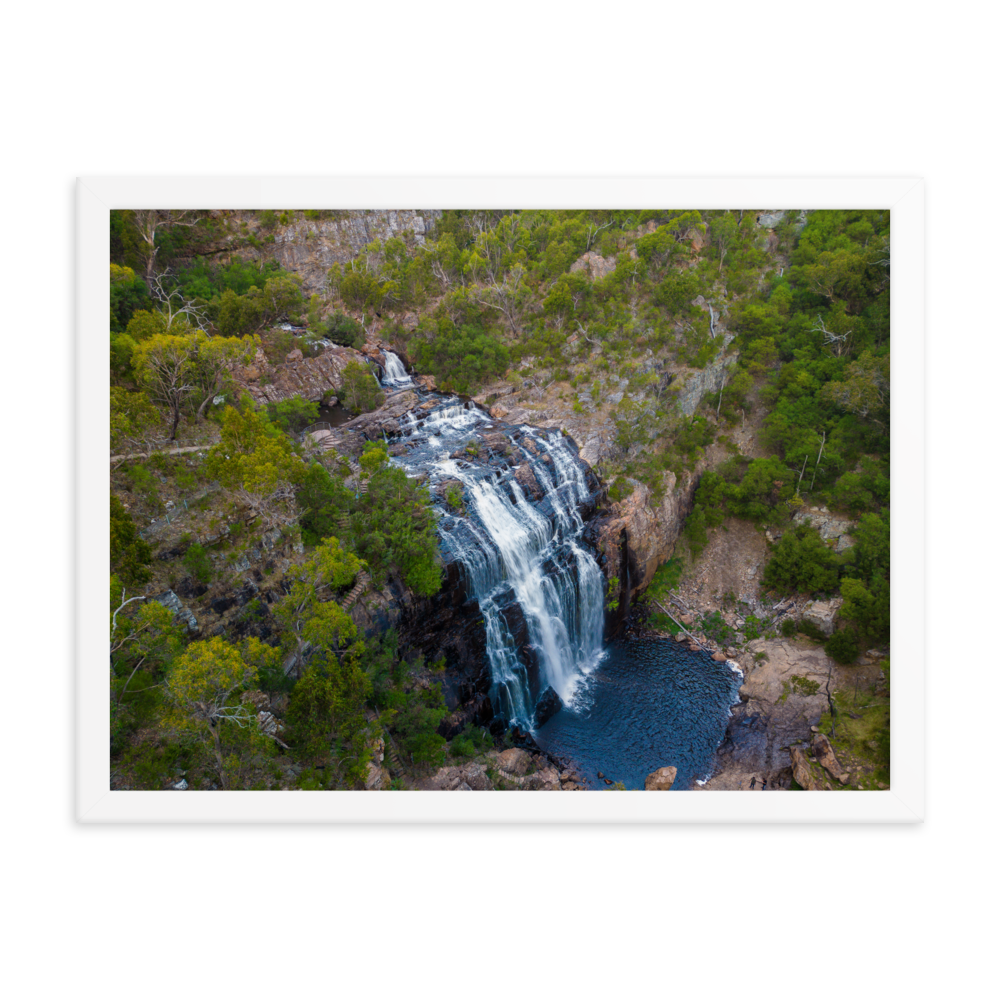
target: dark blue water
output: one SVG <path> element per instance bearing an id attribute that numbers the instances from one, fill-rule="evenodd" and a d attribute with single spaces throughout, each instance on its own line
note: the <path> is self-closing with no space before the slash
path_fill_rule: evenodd
<path id="1" fill-rule="evenodd" d="M 587 690 L 576 708 L 564 708 L 535 734 L 538 744 L 548 752 L 571 759 L 596 790 L 608 787 L 597 776 L 598 770 L 613 781 L 622 781 L 628 789 L 643 789 L 646 776 L 660 767 L 673 765 L 679 770 L 673 789 L 684 789 L 711 775 L 714 753 L 723 740 L 731 706 L 738 702 L 742 676 L 704 653 L 692 653 L 671 640 L 629 639 L 609 644 L 605 659 L 589 678 Z"/>

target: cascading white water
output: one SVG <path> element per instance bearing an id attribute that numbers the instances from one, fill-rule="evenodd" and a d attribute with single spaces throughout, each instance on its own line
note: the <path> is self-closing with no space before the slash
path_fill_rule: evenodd
<path id="1" fill-rule="evenodd" d="M 383 352 L 386 360 L 382 383 L 387 386 L 400 387 L 409 386 L 413 384 L 412 378 L 408 375 L 400 358 L 391 351 L 385 350 Z"/>
<path id="2" fill-rule="evenodd" d="M 442 545 L 463 567 L 469 596 L 478 600 L 484 623 L 496 711 L 523 728 L 534 729 L 534 702 L 550 686 L 569 707 L 580 697 L 582 680 L 597 666 L 603 654 L 604 577 L 595 560 L 580 541 L 585 526 L 577 508 L 590 497 L 581 462 L 558 431 L 546 431 L 525 426 L 509 438 L 508 453 L 519 467 L 528 466 L 543 495 L 536 504 L 527 497 L 510 464 L 493 469 L 455 457 L 489 419 L 480 411 L 453 400 L 425 415 L 408 414 L 403 428 L 411 447 L 399 461 L 412 473 L 427 473 L 432 483 L 453 479 L 463 486 L 464 515 L 442 507 Z"/>

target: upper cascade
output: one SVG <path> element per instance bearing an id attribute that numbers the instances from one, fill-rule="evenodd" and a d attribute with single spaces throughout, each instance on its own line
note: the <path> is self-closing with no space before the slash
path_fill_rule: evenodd
<path id="1" fill-rule="evenodd" d="M 410 387 L 414 384 L 412 379 L 408 374 L 400 358 L 394 353 L 387 350 L 382 350 L 385 357 L 385 366 L 382 381 L 383 386 L 398 388 Z"/>

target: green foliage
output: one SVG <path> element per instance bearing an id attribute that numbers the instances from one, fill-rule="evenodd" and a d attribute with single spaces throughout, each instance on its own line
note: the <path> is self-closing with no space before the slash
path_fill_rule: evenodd
<path id="1" fill-rule="evenodd" d="M 131 315 L 124 332 L 136 343 L 140 343 L 161 334 L 167 333 L 169 328 L 165 314 L 154 309 L 139 309 Z M 174 334 L 184 331 L 177 329 Z"/>
<path id="2" fill-rule="evenodd" d="M 296 683 L 291 693 L 286 718 L 288 740 L 298 749 L 301 759 L 308 760 L 321 759 L 329 755 L 334 729 L 334 717 L 336 702 L 336 691 L 333 679 L 321 671 L 318 666 L 310 666 Z"/>
<path id="3" fill-rule="evenodd" d="M 752 614 L 746 614 L 742 631 L 748 641 L 763 637 L 768 638 L 773 637 L 773 633 L 765 633 L 765 628 L 767 624 L 767 620 L 758 617 Z"/>
<path id="4" fill-rule="evenodd" d="M 144 392 L 131 392 L 117 386 L 112 386 L 110 390 L 111 417 L 110 424 L 111 448 L 113 452 L 145 451 L 157 437 L 161 427 L 161 416 Z"/>
<path id="5" fill-rule="evenodd" d="M 787 638 L 792 638 L 797 634 L 798 628 L 794 619 L 787 617 L 783 619 L 780 628 L 781 635 Z"/>
<path id="6" fill-rule="evenodd" d="M 855 578 L 845 577 L 841 582 L 841 593 L 845 599 L 840 611 L 840 617 L 855 624 L 861 636 L 870 642 L 884 642 L 890 638 L 890 587 L 888 579 L 884 577 L 876 578 L 870 586 Z"/>
<path id="7" fill-rule="evenodd" d="M 799 693 L 807 697 L 813 696 L 819 691 L 820 685 L 818 681 L 802 676 L 796 675 L 792 675 L 790 679 L 791 686 Z"/>
<path id="8" fill-rule="evenodd" d="M 130 515 L 118 497 L 112 494 L 110 498 L 110 549 L 111 571 L 119 577 L 123 583 L 132 586 L 140 586 L 148 582 L 153 575 L 149 567 L 152 561 L 152 549 L 140 536 Z"/>
<path id="9" fill-rule="evenodd" d="M 826 641 L 827 637 L 821 629 L 810 621 L 803 619 L 798 624 L 798 631 L 813 641 L 822 643 Z"/>
<path id="10" fill-rule="evenodd" d="M 445 759 L 444 750 L 447 741 L 435 731 L 448 713 L 440 687 L 436 684 L 412 690 L 403 700 L 391 725 L 392 732 L 399 737 L 399 744 L 404 754 L 416 766 L 429 768 L 442 765 Z"/>
<path id="11" fill-rule="evenodd" d="M 287 433 L 297 433 L 319 419 L 319 404 L 299 396 L 295 396 L 267 406 L 267 416 L 269 421 Z"/>
<path id="12" fill-rule="evenodd" d="M 615 611 L 619 606 L 619 601 L 616 595 L 619 593 L 620 581 L 618 577 L 613 577 L 608 581 L 607 594 L 607 607 L 609 611 Z"/>
<path id="13" fill-rule="evenodd" d="M 417 368 L 433 374 L 442 390 L 471 394 L 482 385 L 499 377 L 507 368 L 510 362 L 510 351 L 500 340 L 479 328 L 470 326 L 457 326 L 448 318 L 435 321 L 425 321 L 418 329 L 417 337 L 412 344 Z"/>
<path id="14" fill-rule="evenodd" d="M 201 301 L 208 304 L 210 316 L 214 314 L 218 307 L 220 298 L 225 291 L 230 291 L 236 296 L 244 296 L 253 288 L 263 288 L 270 278 L 289 274 L 273 259 L 250 261 L 236 256 L 226 265 L 217 265 L 208 258 L 200 257 L 176 272 L 174 288 L 180 291 L 185 299 Z"/>
<path id="15" fill-rule="evenodd" d="M 843 629 L 833 633 L 824 644 L 824 652 L 838 663 L 847 664 L 854 662 L 859 654 L 858 642 L 852 631 Z"/>
<path id="16" fill-rule="evenodd" d="M 634 487 L 627 477 L 619 476 L 614 481 L 608 489 L 608 496 L 611 501 L 615 502 L 619 502 L 632 494 Z"/>
<path id="17" fill-rule="evenodd" d="M 888 353 L 877 356 L 866 350 L 858 361 L 848 364 L 844 381 L 832 381 L 823 386 L 822 398 L 849 412 L 857 415 L 864 420 L 869 419 L 885 427 L 888 419 L 890 358 Z"/>
<path id="18" fill-rule="evenodd" d="M 355 502 L 350 519 L 349 537 L 356 551 L 369 565 L 375 583 L 383 583 L 390 571 L 397 573 L 406 585 L 422 596 L 429 596 L 437 592 L 441 585 L 441 570 L 436 560 L 437 550 L 436 524 L 429 491 L 408 478 L 402 468 L 379 461 L 369 479 L 367 494 Z M 370 453 L 376 461 L 384 452 L 374 449 Z"/>
<path id="19" fill-rule="evenodd" d="M 760 522 L 773 520 L 777 509 L 794 495 L 795 475 L 784 463 L 776 459 L 755 459 L 749 465 L 743 478 L 738 486 L 727 491 L 727 507 L 734 515 Z"/>
<path id="20" fill-rule="evenodd" d="M 454 510 L 459 510 L 463 508 L 464 504 L 464 491 L 461 485 L 453 483 L 447 487 L 445 498 L 449 506 Z"/>
<path id="21" fill-rule="evenodd" d="M 418 657 L 415 663 L 409 663 L 399 656 L 399 638 L 395 629 L 391 628 L 379 635 L 365 639 L 363 644 L 358 644 L 353 648 L 357 663 L 369 679 L 371 685 L 370 704 L 379 711 L 389 711 L 389 718 L 403 699 L 402 686 L 409 678 L 414 670 L 419 670 L 423 661 Z"/>
<path id="22" fill-rule="evenodd" d="M 243 508 L 248 518 L 268 527 L 289 521 L 294 517 L 293 487 L 304 479 L 306 468 L 293 452 L 289 439 L 262 414 L 249 409 L 243 412 L 227 405 L 222 413 L 220 422 L 221 438 L 219 443 L 211 449 L 204 463 L 205 474 L 218 481 Z"/>
<path id="23" fill-rule="evenodd" d="M 456 759 L 467 759 L 482 753 L 493 746 L 493 739 L 485 729 L 475 726 L 470 726 L 452 740 L 449 745 L 449 753 Z"/>
<path id="24" fill-rule="evenodd" d="M 365 343 L 365 333 L 360 324 L 342 312 L 337 311 L 332 317 L 319 325 L 318 331 L 322 336 L 336 344 L 357 349 L 363 347 Z"/>
<path id="25" fill-rule="evenodd" d="M 849 471 L 840 476 L 829 493 L 831 503 L 848 509 L 852 514 L 857 515 L 865 511 L 878 511 L 889 502 L 889 479 L 878 463 L 864 457 L 861 461 L 861 472 Z"/>
<path id="26" fill-rule="evenodd" d="M 800 525 L 790 531 L 786 532 L 775 546 L 762 578 L 762 585 L 767 589 L 787 593 L 829 593 L 836 590 L 840 563 L 835 552 L 828 547 L 815 529 L 807 525 Z"/>
<path id="27" fill-rule="evenodd" d="M 201 544 L 195 543 L 188 548 L 183 557 L 183 563 L 188 573 L 202 584 L 207 584 L 211 581 L 213 573 L 212 561 L 208 553 Z"/>
<path id="28" fill-rule="evenodd" d="M 346 365 L 342 374 L 343 384 L 340 390 L 340 401 L 354 413 L 372 412 L 384 403 L 385 396 L 375 376 L 366 364 L 352 360 Z"/>
<path id="29" fill-rule="evenodd" d="M 111 331 L 120 333 L 125 331 L 134 313 L 139 310 L 148 310 L 152 307 L 145 283 L 128 267 L 121 267 L 113 263 L 110 266 L 110 299 Z"/>
<path id="30" fill-rule="evenodd" d="M 717 644 L 721 646 L 728 646 L 733 644 L 736 638 L 736 631 L 726 623 L 720 612 L 716 611 L 702 617 L 700 623 L 702 631 Z"/>
<path id="31" fill-rule="evenodd" d="M 670 597 L 669 592 L 678 586 L 683 572 L 683 561 L 679 558 L 671 558 L 658 566 L 646 592 L 646 597 L 666 605 Z"/>
<path id="32" fill-rule="evenodd" d="M 889 512 L 882 514 L 866 514 L 861 516 L 851 532 L 856 544 L 846 553 L 850 566 L 848 575 L 871 584 L 888 575 L 890 567 L 890 535 Z"/>
<path id="33" fill-rule="evenodd" d="M 315 546 L 323 539 L 339 533 L 340 520 L 349 513 L 354 496 L 344 487 L 342 478 L 332 476 L 321 463 L 315 462 L 309 465 L 296 491 L 296 501 L 301 513 L 299 520 L 305 545 Z"/>

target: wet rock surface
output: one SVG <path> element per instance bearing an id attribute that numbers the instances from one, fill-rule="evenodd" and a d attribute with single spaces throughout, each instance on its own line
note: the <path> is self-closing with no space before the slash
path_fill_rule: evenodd
<path id="1" fill-rule="evenodd" d="M 537 727 L 541 727 L 553 717 L 563 706 L 562 701 L 553 688 L 549 687 L 544 692 L 535 707 L 535 723 Z"/>

